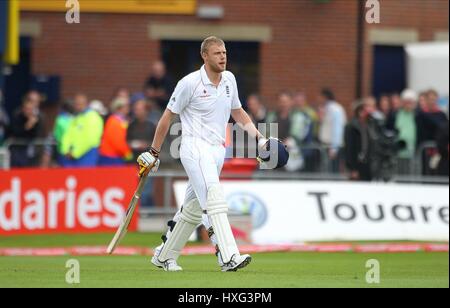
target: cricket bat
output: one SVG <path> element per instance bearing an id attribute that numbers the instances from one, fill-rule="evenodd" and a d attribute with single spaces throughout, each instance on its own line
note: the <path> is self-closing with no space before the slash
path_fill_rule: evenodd
<path id="1" fill-rule="evenodd" d="M 107 254 L 112 254 L 117 246 L 127 233 L 128 228 L 133 216 L 138 202 L 140 198 L 147 179 L 147 174 L 141 176 L 137 189 L 135 193 L 132 198 L 124 217 L 120 225 L 107 249 Z"/>

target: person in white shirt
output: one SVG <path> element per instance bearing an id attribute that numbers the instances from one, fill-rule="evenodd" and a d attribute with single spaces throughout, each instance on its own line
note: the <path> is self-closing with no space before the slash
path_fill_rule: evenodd
<path id="1" fill-rule="evenodd" d="M 174 116 L 179 114 L 182 125 L 182 138 L 179 156 L 189 178 L 189 183 L 182 208 L 168 224 L 170 229 L 163 238 L 163 244 L 158 247 L 152 260 L 153 264 L 167 271 L 179 271 L 183 269 L 176 263 L 182 249 L 198 225 L 202 223 L 207 228 L 211 241 L 215 244 L 219 263 L 223 271 L 235 271 L 248 265 L 251 261 L 250 255 L 240 255 L 227 216 L 228 207 L 219 180 L 225 156 L 225 139 L 226 129 L 230 116 L 246 130 L 252 137 L 257 139 L 261 149 L 266 149 L 269 142 L 257 129 L 246 112 L 242 108 L 234 75 L 226 70 L 227 54 L 224 41 L 216 37 L 207 37 L 201 45 L 201 55 L 205 63 L 199 70 L 188 75 L 179 82 L 158 125 L 151 149 L 139 156 L 140 174 L 157 171 L 159 167 L 159 153 Z"/>
<path id="2" fill-rule="evenodd" d="M 347 117 L 344 108 L 335 99 L 334 93 L 328 89 L 323 89 L 318 99 L 320 104 L 323 108 L 323 117 L 321 123 L 319 134 L 319 140 L 328 150 L 328 155 L 330 162 L 330 172 L 335 173 L 339 173 L 340 156 L 340 152 L 344 144 L 344 132 L 347 121 Z"/>

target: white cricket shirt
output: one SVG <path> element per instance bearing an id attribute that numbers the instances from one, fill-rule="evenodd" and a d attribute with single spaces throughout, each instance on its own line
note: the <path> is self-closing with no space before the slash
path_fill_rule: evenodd
<path id="1" fill-rule="evenodd" d="M 200 138 L 213 145 L 224 144 L 225 140 L 226 128 L 232 109 L 238 109 L 242 106 L 239 99 L 237 85 L 235 77 L 231 72 L 227 71 L 223 72 L 220 83 L 217 87 L 209 80 L 204 65 L 201 69 L 188 75 L 179 81 L 171 97 L 167 107 L 172 112 L 180 115 L 182 126 L 182 136 L 188 136 Z"/>

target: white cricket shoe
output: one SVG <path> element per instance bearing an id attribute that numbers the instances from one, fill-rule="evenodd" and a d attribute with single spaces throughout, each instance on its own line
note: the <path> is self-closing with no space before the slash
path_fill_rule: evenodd
<path id="1" fill-rule="evenodd" d="M 174 272 L 180 271 L 184 270 L 179 266 L 175 260 L 171 259 L 168 260 L 164 262 L 159 261 L 157 257 L 155 256 L 153 256 L 152 261 L 151 259 L 152 264 L 159 268 L 161 268 L 165 270 L 163 271 Z"/>
<path id="2" fill-rule="evenodd" d="M 243 255 L 233 255 L 231 261 L 227 263 L 222 265 L 221 268 L 222 272 L 234 272 L 240 269 L 244 268 L 250 264 L 252 260 L 251 256 L 247 254 Z"/>
<path id="3" fill-rule="evenodd" d="M 165 262 L 161 262 L 158 258 L 163 245 L 161 245 L 155 249 L 155 253 L 153 257 L 152 258 L 151 263 L 157 267 L 160 268 L 164 269 L 165 271 L 174 272 L 180 271 L 184 270 L 177 264 L 176 260 L 172 259 L 166 260 Z"/>

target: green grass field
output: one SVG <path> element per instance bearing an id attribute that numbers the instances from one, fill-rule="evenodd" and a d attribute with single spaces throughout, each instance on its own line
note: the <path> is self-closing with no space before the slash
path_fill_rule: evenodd
<path id="1" fill-rule="evenodd" d="M 419 253 L 379 254 L 336 253 L 274 253 L 254 254 L 252 264 L 246 269 L 236 273 L 220 273 L 214 256 L 184 256 L 179 259 L 185 271 L 180 273 L 167 273 L 153 267 L 149 261 L 149 257 L 135 256 L 126 257 L 120 256 L 80 257 L 0 257 L 0 287 L 127 287 L 214 288 L 219 287 L 242 288 L 252 287 L 259 288 L 284 287 L 449 287 L 449 253 Z M 110 239 L 110 234 L 99 235 L 4 237 L 0 239 L 0 247 L 51 247 L 81 245 L 106 245 Z M 155 246 L 159 241 L 157 234 L 129 234 L 122 244 L 128 246 Z M 65 262 L 70 259 L 76 259 L 80 262 L 81 284 L 67 285 L 65 278 L 67 270 Z M 365 266 L 368 259 L 376 259 L 380 262 L 381 280 L 380 284 L 367 284 L 365 278 L 367 269 Z"/>

